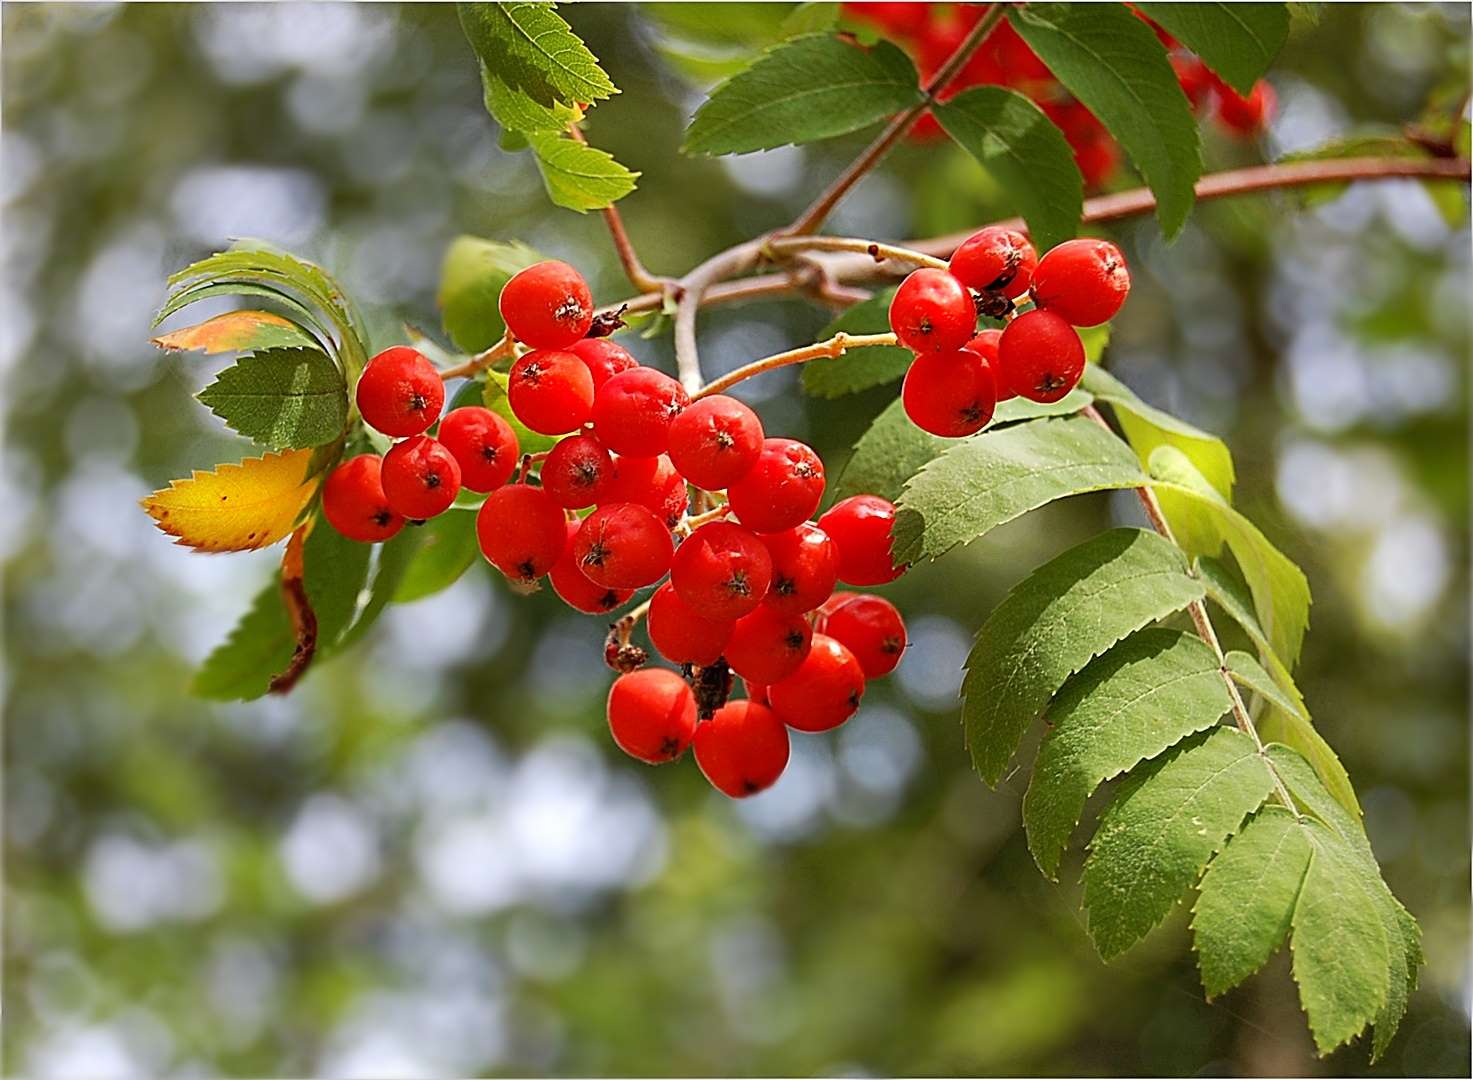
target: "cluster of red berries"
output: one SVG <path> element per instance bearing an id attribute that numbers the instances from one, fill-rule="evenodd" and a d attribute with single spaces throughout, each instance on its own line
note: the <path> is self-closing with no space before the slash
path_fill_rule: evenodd
<path id="1" fill-rule="evenodd" d="M 997 403 L 1018 395 L 1041 404 L 1057 401 L 1073 390 L 1085 370 L 1085 349 L 1075 327 L 1097 326 L 1112 318 L 1126 299 L 1131 283 L 1124 257 L 1114 244 L 1100 239 L 1077 239 L 1055 246 L 1040 259 L 1026 237 L 1013 229 L 991 225 L 968 238 L 954 251 L 946 270 L 925 267 L 909 274 L 897 290 L 888 313 L 897 340 L 916 354 L 903 383 L 902 400 L 907 415 L 922 430 L 944 437 L 962 437 L 979 431 L 991 421 Z M 977 330 L 978 314 L 1008 319 L 1006 328 Z M 1014 304 L 1026 294 L 1034 307 L 1015 315 Z"/>
<path id="2" fill-rule="evenodd" d="M 773 784 L 787 763 L 788 727 L 813 732 L 837 728 L 856 711 L 867 680 L 893 671 L 905 646 L 905 626 L 893 604 L 875 595 L 834 592 L 836 585 L 869 586 L 890 582 L 904 572 L 890 558 L 895 506 L 866 494 L 842 500 L 813 522 L 826 486 L 823 463 L 804 442 L 767 436 L 756 413 L 733 397 L 716 394 L 692 399 L 676 379 L 638 363 L 628 351 L 595 331 L 591 293 L 581 275 L 565 263 L 547 260 L 515 274 L 500 294 L 499 308 L 519 354 L 508 374 L 507 399 L 513 415 L 531 431 L 560 438 L 545 454 L 522 457 L 515 430 L 501 415 L 482 407 L 456 407 L 439 420 L 446 389 L 432 364 L 413 349 L 396 346 L 372 358 L 359 380 L 355 400 L 366 424 L 398 440 L 384 456 L 362 454 L 337 467 L 324 486 L 322 511 L 332 525 L 351 539 L 374 543 L 449 508 L 462 487 L 487 494 L 475 519 L 480 551 L 516 586 L 529 588 L 546 575 L 560 599 L 581 612 L 605 615 L 629 602 L 637 590 L 659 584 L 648 602 L 647 631 L 655 650 L 683 671 L 643 668 L 644 650 L 628 645 L 628 620 L 615 624 L 606 659 L 622 673 L 609 695 L 608 720 L 617 745 L 650 764 L 673 760 L 694 742 L 697 762 L 714 786 L 737 798 Z M 747 700 L 728 701 L 736 675 L 746 684 Z M 693 487 L 701 513 L 689 514 Z"/>

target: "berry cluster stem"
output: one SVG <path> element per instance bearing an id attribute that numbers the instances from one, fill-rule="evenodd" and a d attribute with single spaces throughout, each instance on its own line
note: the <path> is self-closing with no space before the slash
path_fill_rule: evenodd
<path id="1" fill-rule="evenodd" d="M 828 339 L 806 346 L 771 355 L 751 362 L 700 387 L 691 394 L 693 400 L 722 392 L 745 380 L 773 369 L 818 359 L 839 357 L 852 348 L 879 346 L 894 346 L 898 341 L 893 333 L 858 335 L 841 332 Z"/>
<path id="2" fill-rule="evenodd" d="M 843 252 L 867 255 L 877 264 L 890 261 L 916 266 L 946 270 L 948 264 L 942 259 L 906 247 L 854 237 L 816 236 L 777 236 L 767 239 L 764 245 L 764 253 L 774 257 L 804 252 Z"/>
<path id="3" fill-rule="evenodd" d="M 441 371 L 440 376 L 445 380 L 462 377 L 472 377 L 487 369 L 498 361 L 515 355 L 516 344 L 509 330 L 500 340 L 487 349 L 473 356 L 464 363 Z"/>

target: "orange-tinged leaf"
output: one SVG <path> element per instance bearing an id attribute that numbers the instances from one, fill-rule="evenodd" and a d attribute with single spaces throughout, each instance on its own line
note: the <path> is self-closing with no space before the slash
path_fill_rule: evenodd
<path id="1" fill-rule="evenodd" d="M 271 545 L 290 533 L 315 492 L 319 478 L 307 476 L 312 450 L 298 450 L 247 459 L 237 464 L 222 464 L 212 471 L 195 470 L 191 478 L 176 481 L 140 502 L 162 531 L 178 538 L 180 544 L 205 552 L 253 550 Z"/>
<path id="2" fill-rule="evenodd" d="M 292 321 L 272 312 L 257 310 L 244 310 L 225 313 L 193 326 L 182 328 L 152 339 L 154 344 L 164 349 L 198 351 L 208 354 L 248 351 L 279 347 L 318 346 L 317 342 Z"/>

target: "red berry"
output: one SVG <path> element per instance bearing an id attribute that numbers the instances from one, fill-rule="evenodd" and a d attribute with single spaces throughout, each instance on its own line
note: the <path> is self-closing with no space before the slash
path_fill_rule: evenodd
<path id="1" fill-rule="evenodd" d="M 692 403 L 670 423 L 668 435 L 670 459 L 690 483 L 707 490 L 720 490 L 741 479 L 755 463 L 763 448 L 764 432 L 760 420 L 750 408 L 736 399 L 725 395 L 714 395 Z"/>
<path id="2" fill-rule="evenodd" d="M 774 784 L 786 767 L 790 752 L 790 742 L 787 730 L 771 709 L 750 701 L 732 701 L 717 710 L 711 719 L 699 725 L 694 733 L 694 751 L 696 760 L 702 772 L 713 786 L 732 798 L 742 798 L 758 793 Z"/>
<path id="3" fill-rule="evenodd" d="M 411 347 L 397 346 L 383 351 L 372 358 L 364 368 L 356 387 L 356 402 L 365 422 L 376 430 L 393 437 L 404 437 L 424 433 L 439 416 L 444 402 L 444 382 L 428 359 Z"/>
<path id="4" fill-rule="evenodd" d="M 701 526 L 682 542 L 671 564 L 671 583 L 682 600 L 696 612 L 709 618 L 734 620 L 754 610 L 768 592 L 772 569 L 771 558 L 764 544 L 749 529 L 725 521 L 712 521 Z"/>
<path id="5" fill-rule="evenodd" d="M 1106 322 L 1118 312 L 1130 290 L 1130 279 L 1124 257 L 1115 244 L 1099 239 L 1079 239 L 1065 242 L 1048 251 L 1040 261 L 1033 278 L 1032 295 L 1037 306 L 1050 311 L 1076 326 L 1094 326 Z"/>
<path id="6" fill-rule="evenodd" d="M 753 683 L 747 680 L 743 680 L 743 685 L 748 700 L 756 704 L 768 705 L 767 690 L 767 686 Z"/>
<path id="7" fill-rule="evenodd" d="M 516 340 L 537 349 L 564 349 L 585 336 L 592 323 L 593 311 L 591 295 L 584 279 L 575 269 L 564 262 L 549 260 L 534 265 L 519 272 L 508 281 L 501 292 L 498 306 L 505 323 Z"/>
<path id="8" fill-rule="evenodd" d="M 478 513 L 476 522 L 479 545 L 484 557 L 511 580 L 526 583 L 546 575 L 562 556 L 567 546 L 566 518 L 563 510 L 545 490 L 521 483 L 502 487 L 490 493 Z"/>
<path id="9" fill-rule="evenodd" d="M 995 329 L 983 329 L 965 345 L 964 349 L 976 353 L 985 359 L 994 377 L 998 403 L 1016 397 L 1016 393 L 1006 381 L 1000 377 L 998 350 L 1002 331 Z"/>
<path id="10" fill-rule="evenodd" d="M 646 506 L 672 528 L 685 516 L 689 501 L 689 489 L 686 479 L 675 467 L 667 455 L 661 455 L 656 461 L 656 467 L 647 498 L 635 500 Z"/>
<path id="11" fill-rule="evenodd" d="M 1003 332 L 999 345 L 999 372 L 1017 394 L 1036 402 L 1048 403 L 1060 400 L 1078 383 L 1085 366 L 1084 348 L 1078 334 L 1066 320 L 1050 310 L 1040 308 L 1023 314 L 1014 319 Z"/>
<path id="12" fill-rule="evenodd" d="M 362 454 L 348 460 L 334 469 L 325 482 L 323 490 L 323 513 L 331 525 L 344 536 L 352 540 L 368 543 L 384 541 L 397 534 L 404 524 L 404 517 L 390 508 L 381 484 L 381 459 L 373 454 Z"/>
<path id="13" fill-rule="evenodd" d="M 577 509 L 591 506 L 600 500 L 612 480 L 615 469 L 613 459 L 597 438 L 591 435 L 573 435 L 559 441 L 548 453 L 541 466 L 540 473 L 543 488 L 564 508 Z"/>
<path id="14" fill-rule="evenodd" d="M 1212 77 L 1210 71 L 1198 57 L 1173 54 L 1169 59 L 1181 87 L 1193 108 L 1200 108 L 1206 100 L 1212 89 Z"/>
<path id="15" fill-rule="evenodd" d="M 912 272 L 899 286 L 889 310 L 889 321 L 901 344 L 917 352 L 954 352 L 974 335 L 976 320 L 975 305 L 966 287 L 948 272 L 933 268 L 923 268 Z"/>
<path id="16" fill-rule="evenodd" d="M 460 467 L 451 452 L 438 441 L 428 436 L 418 435 L 395 444 L 385 455 L 381 475 L 384 493 L 391 507 L 409 519 L 421 520 L 436 516 L 450 507 L 462 487 Z"/>
<path id="17" fill-rule="evenodd" d="M 991 421 L 996 405 L 996 379 L 988 361 L 977 352 L 964 348 L 952 354 L 922 354 L 917 356 L 909 368 L 902 389 L 903 408 L 910 420 L 923 430 L 935 435 L 950 438 L 967 436 L 982 430 Z"/>
<path id="18" fill-rule="evenodd" d="M 503 485 L 515 470 L 519 456 L 519 444 L 515 431 L 505 419 L 491 410 L 478 406 L 455 408 L 445 416 L 438 429 L 437 438 L 455 458 L 460 468 L 462 487 L 477 492 L 489 492 Z"/>
<path id="19" fill-rule="evenodd" d="M 711 619 L 697 613 L 679 597 L 668 580 L 653 593 L 646 617 L 646 628 L 651 642 L 659 653 L 672 663 L 683 664 L 689 663 L 704 666 L 712 664 L 722 655 L 733 628 L 733 621 Z"/>
<path id="20" fill-rule="evenodd" d="M 562 555 L 549 571 L 549 580 L 555 593 L 573 609 L 590 614 L 605 614 L 626 603 L 633 595 L 633 589 L 613 589 L 593 583 L 578 568 L 571 541 L 582 523 L 569 520 L 564 527 L 567 543 Z"/>
<path id="21" fill-rule="evenodd" d="M 509 376 L 508 397 L 513 413 L 532 431 L 548 435 L 560 435 L 577 430 L 589 419 L 594 398 L 593 380 L 587 366 L 572 353 L 553 350 L 537 350 L 522 356 L 512 367 Z"/>
<path id="22" fill-rule="evenodd" d="M 696 731 L 697 711 L 694 696 L 685 681 L 676 672 L 657 668 L 644 668 L 620 676 L 613 684 L 607 702 L 607 714 L 610 730 L 615 743 L 629 755 L 650 764 L 659 764 L 676 759 L 685 751 Z"/>
<path id="23" fill-rule="evenodd" d="M 624 347 L 606 338 L 584 338 L 569 346 L 567 350 L 578 356 L 588 367 L 596 390 L 612 376 L 638 366 L 638 360 Z"/>
<path id="24" fill-rule="evenodd" d="M 658 456 L 645 457 L 611 454 L 614 470 L 599 494 L 599 501 L 605 504 L 617 502 L 637 502 L 645 504 L 656 484 L 656 478 L 660 471 L 660 460 Z"/>
<path id="25" fill-rule="evenodd" d="M 899 663 L 906 645 L 906 633 L 903 620 L 894 605 L 882 597 L 870 594 L 853 595 L 821 616 L 817 626 L 818 631 L 838 640 L 852 652 L 860 664 L 867 680 L 890 674 Z"/>
<path id="26" fill-rule="evenodd" d="M 772 708 L 785 723 L 798 730 L 810 732 L 826 731 L 838 727 L 850 718 L 858 708 L 865 689 L 864 673 L 860 663 L 847 647 L 828 635 L 818 633 L 813 635 L 809 654 L 794 673 L 767 688 Z"/>
<path id="27" fill-rule="evenodd" d="M 766 604 L 785 614 L 802 614 L 818 607 L 829 597 L 837 580 L 839 555 L 837 546 L 824 530 L 815 524 L 805 522 L 791 529 L 761 536 L 772 558 L 772 575 Z"/>
<path id="28" fill-rule="evenodd" d="M 654 583 L 670 568 L 674 545 L 669 529 L 647 508 L 630 502 L 601 506 L 584 520 L 573 541 L 578 566 L 591 581 L 609 588 L 637 588 Z"/>
<path id="29" fill-rule="evenodd" d="M 832 538 L 838 552 L 838 579 L 848 584 L 862 586 L 883 584 L 894 580 L 905 572 L 906 566 L 895 567 L 892 558 L 893 533 L 896 511 L 894 504 L 878 496 L 865 494 L 849 497 L 835 504 L 819 520 L 819 526 Z"/>
<path id="30" fill-rule="evenodd" d="M 966 287 L 979 292 L 1001 292 L 1010 299 L 1020 296 L 1027 291 L 1037 259 L 1035 249 L 1022 233 L 1000 226 L 989 226 L 970 236 L 954 252 L 948 264 L 950 273 Z"/>
<path id="31" fill-rule="evenodd" d="M 1260 80 L 1246 98 L 1224 84 L 1218 86 L 1218 118 L 1231 133 L 1241 137 L 1251 137 L 1263 131 L 1276 111 L 1276 96 L 1271 84 Z"/>
<path id="32" fill-rule="evenodd" d="M 803 614 L 786 614 L 765 603 L 749 614 L 737 620 L 725 648 L 725 657 L 732 670 L 743 678 L 759 684 L 769 684 L 779 681 L 796 671 L 809 651 L 812 629 Z"/>
<path id="33" fill-rule="evenodd" d="M 776 532 L 795 527 L 810 517 L 821 501 L 824 488 L 824 468 L 816 453 L 804 443 L 785 438 L 767 438 L 755 464 L 740 480 L 728 487 L 729 506 L 745 526 L 760 532 Z"/>
<path id="34" fill-rule="evenodd" d="M 689 404 L 689 396 L 677 380 L 653 368 L 637 367 L 612 376 L 599 389 L 594 401 L 592 415 L 595 432 L 609 448 L 621 454 L 649 457 L 657 456 L 667 450 L 669 425 Z"/>

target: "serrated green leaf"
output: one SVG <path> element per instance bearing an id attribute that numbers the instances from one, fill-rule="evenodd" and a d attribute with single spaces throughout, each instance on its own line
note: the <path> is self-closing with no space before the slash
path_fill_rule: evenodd
<path id="1" fill-rule="evenodd" d="M 280 348 L 250 354 L 225 370 L 198 395 L 199 400 L 237 432 L 272 449 L 305 449 L 331 442 L 343 432 L 348 415 L 348 397 L 340 368 L 324 353 L 314 348 Z"/>
<path id="2" fill-rule="evenodd" d="M 831 34 L 810 34 L 770 47 L 750 66 L 717 86 L 692 120 L 682 150 L 689 154 L 715 155 L 750 152 L 823 139 L 859 130 L 922 101 L 914 65 L 899 48 L 882 40 L 870 49 Z"/>
<path id="3" fill-rule="evenodd" d="M 409 603 L 432 595 L 450 586 L 477 560 L 479 549 L 475 525 L 476 511 L 452 509 L 421 525 L 422 539 L 397 585 L 392 598 L 394 603 Z"/>
<path id="4" fill-rule="evenodd" d="M 504 418 L 512 427 L 517 436 L 519 448 L 522 454 L 533 454 L 548 450 L 558 442 L 557 438 L 533 432 L 516 417 L 510 406 L 508 395 L 509 378 L 506 374 L 493 370 L 487 370 L 483 393 L 483 402 L 485 406 Z"/>
<path id="5" fill-rule="evenodd" d="M 529 132 L 526 138 L 533 151 L 548 194 L 553 204 L 581 212 L 606 208 L 635 189 L 639 173 L 629 170 L 605 151 L 557 133 L 545 132 Z"/>
<path id="6" fill-rule="evenodd" d="M 505 85 L 545 107 L 597 102 L 619 92 L 587 47 L 549 3 L 527 2 L 461 3 L 457 5 L 463 31 L 482 64 L 497 75 Z"/>
<path id="7" fill-rule="evenodd" d="M 805 392 L 813 396 L 831 399 L 900 380 L 906 373 L 915 355 L 901 346 L 874 346 L 849 351 L 844 356 L 815 360 L 803 366 L 801 380 Z M 889 332 L 888 310 L 896 289 L 890 288 L 878 292 L 871 298 L 849 308 L 820 333 L 818 340 L 829 338 L 840 332 L 857 335 L 884 333 Z"/>
<path id="8" fill-rule="evenodd" d="M 238 353 L 277 348 L 293 348 L 304 347 L 320 349 L 320 344 L 309 329 L 300 324 L 273 312 L 257 310 L 236 310 L 215 316 L 200 324 L 179 329 L 152 339 L 153 344 L 167 350 L 196 351 L 210 355 L 228 352 Z"/>
<path id="9" fill-rule="evenodd" d="M 1281 3 L 1143 3 L 1136 6 L 1203 59 L 1210 68 L 1241 93 L 1247 95 L 1258 78 L 1262 76 L 1287 39 L 1290 19 L 1287 7 Z"/>
<path id="10" fill-rule="evenodd" d="M 1101 956 L 1109 960 L 1137 942 L 1164 919 L 1197 878 L 1213 855 L 1272 791 L 1273 781 L 1265 760 L 1248 737 L 1232 728 L 1218 727 L 1204 736 L 1196 737 L 1131 774 L 1104 815 L 1092 841 L 1083 876 L 1088 929 Z"/>
<path id="11" fill-rule="evenodd" d="M 532 248 L 517 242 L 499 242 L 463 235 L 456 238 L 447 249 L 442 265 L 437 297 L 445 330 L 457 348 L 468 353 L 480 352 L 499 341 L 506 329 L 498 308 L 500 292 L 515 273 L 542 260 L 543 256 Z"/>
<path id="12" fill-rule="evenodd" d="M 1202 586 L 1188 575 L 1185 559 L 1176 547 L 1154 533 L 1135 529 L 1109 530 L 1043 564 L 1010 592 L 984 623 L 966 663 L 962 715 L 973 763 L 987 783 L 997 785 L 1026 731 L 1066 680 L 1125 637 L 1159 619 L 1182 609 L 1202 596 Z"/>
<path id="13" fill-rule="evenodd" d="M 1063 852 L 1090 796 L 1099 785 L 1164 752 L 1185 737 L 1215 724 L 1232 706 L 1215 654 L 1199 637 L 1160 627 L 1141 630 L 1120 642 L 1066 682 L 1047 709 L 1048 729 L 1042 742 L 1022 808 L 1029 848 L 1044 875 L 1055 878 Z"/>
<path id="14" fill-rule="evenodd" d="M 400 587 L 414 561 L 425 535 L 422 527 L 406 527 L 390 540 L 377 546 L 377 553 L 367 597 L 353 622 L 325 652 L 329 654 L 346 649 L 357 642 L 377 620 L 389 603 L 393 602 Z"/>
<path id="15" fill-rule="evenodd" d="M 1257 693 L 1273 706 L 1283 711 L 1307 717 L 1302 699 L 1285 691 L 1251 654 L 1234 649 L 1225 655 L 1224 663 L 1234 681 L 1243 688 Z"/>
<path id="16" fill-rule="evenodd" d="M 483 62 L 479 65 L 483 89 L 483 101 L 487 110 L 503 130 L 502 148 L 509 150 L 522 149 L 526 144 L 526 137 L 533 132 L 563 132 L 578 118 L 574 108 L 561 102 L 545 105 L 521 90 L 508 84 L 497 72 Z"/>
<path id="17" fill-rule="evenodd" d="M 302 321 L 309 325 L 315 325 L 316 319 L 311 310 L 288 292 L 270 285 L 244 282 L 214 282 L 206 281 L 175 290 L 154 319 L 152 325 L 156 327 L 172 315 L 198 301 L 225 296 L 257 296 L 267 298 L 277 303 L 290 312 L 293 319 Z"/>
<path id="18" fill-rule="evenodd" d="M 958 545 L 971 542 L 997 526 L 1056 499 L 1086 492 L 1137 487 L 1146 481 L 1135 456 L 1123 442 L 1088 418 L 1072 417 L 1032 421 L 957 441 L 905 484 L 893 533 L 896 562 L 914 563 L 923 557 L 936 558 Z"/>
<path id="19" fill-rule="evenodd" d="M 1008 195 L 1026 222 L 1036 248 L 1042 252 L 1075 235 L 1082 211 L 1083 182 L 1070 145 L 1062 133 L 1032 100 L 1016 92 L 995 85 L 971 88 L 933 109 L 934 115 L 946 132 L 987 170 Z"/>
<path id="20" fill-rule="evenodd" d="M 1143 175 L 1157 199 L 1157 217 L 1167 238 L 1175 237 L 1184 224 L 1195 200 L 1194 185 L 1202 170 L 1198 130 L 1188 102 L 1155 34 L 1122 4 L 1032 3 L 1008 9 L 1008 17 L 1017 31 L 1069 91 L 1105 125 Z"/>

